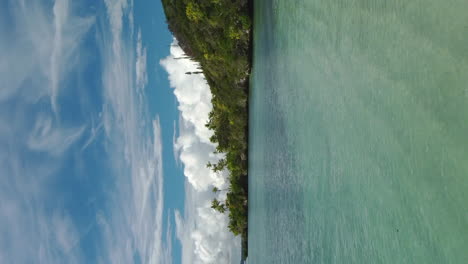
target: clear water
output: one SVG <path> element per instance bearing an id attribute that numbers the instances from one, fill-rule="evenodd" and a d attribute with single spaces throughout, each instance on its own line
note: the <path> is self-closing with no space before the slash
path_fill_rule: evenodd
<path id="1" fill-rule="evenodd" d="M 249 263 L 468 263 L 468 1 L 464 0 L 339 0 L 255 0 L 254 68 L 252 77 L 250 127 Z"/>

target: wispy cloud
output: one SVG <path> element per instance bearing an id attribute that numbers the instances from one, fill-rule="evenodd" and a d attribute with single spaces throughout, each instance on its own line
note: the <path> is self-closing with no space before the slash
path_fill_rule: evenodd
<path id="1" fill-rule="evenodd" d="M 214 194 L 210 193 L 209 188 L 215 186 L 224 189 L 227 184 L 225 173 L 214 173 L 206 167 L 208 161 L 214 162 L 223 156 L 213 154 L 216 146 L 208 140 L 213 133 L 205 127 L 212 106 L 210 101 L 212 97 L 208 86 L 202 75 L 188 75 L 184 72 L 197 70 L 198 64 L 186 59 L 175 59 L 183 56 L 183 52 L 174 40 L 170 55 L 160 62 L 169 74 L 170 84 L 178 101 L 181 118 L 179 122 L 179 134 L 174 144 L 174 152 L 179 154 L 179 158 L 184 167 L 184 173 L 187 178 L 184 217 L 176 210 L 175 215 L 177 236 L 182 245 L 182 263 L 234 263 L 240 260 L 240 240 L 229 233 L 227 226 L 228 220 L 226 216 L 217 212 L 210 207 Z M 224 194 L 219 194 L 221 200 Z"/>
<path id="2" fill-rule="evenodd" d="M 142 89 L 136 88 L 146 86 L 146 51 L 140 34 L 140 44 L 133 44 L 132 38 L 124 34 L 123 26 L 132 29 L 134 25 L 122 22 L 132 20 L 132 2 L 124 0 L 105 0 L 108 23 L 96 34 L 102 46 L 98 55 L 102 69 L 103 107 L 97 123 L 79 120 L 63 120 L 61 112 L 67 107 L 62 100 L 79 70 L 85 66 L 85 48 L 82 44 L 90 28 L 95 26 L 93 17 L 76 16 L 75 8 L 80 4 L 70 0 L 42 1 L 11 1 L 6 2 L 0 10 L 0 125 L 0 263 L 138 263 L 136 255 L 144 263 L 171 263 L 171 251 L 169 233 L 163 230 L 163 187 L 161 130 L 158 117 L 149 117 Z M 60 180 L 70 176 L 61 174 L 66 163 L 76 155 L 75 149 L 85 150 L 96 138 L 99 133 L 106 138 L 105 147 L 108 154 L 107 164 L 112 170 L 112 178 L 103 194 L 108 199 L 99 204 L 93 231 L 98 254 L 96 261 L 90 261 L 80 240 L 91 230 L 87 223 L 79 225 L 75 212 L 66 209 L 53 187 Z M 92 129 L 86 140 L 83 135 L 87 129 Z"/>
<path id="3" fill-rule="evenodd" d="M 93 24 L 95 18 L 89 17 L 79 17 L 72 13 L 69 4 L 69 0 L 56 0 L 51 11 L 40 1 L 32 1 L 25 5 L 20 1 L 10 1 L 10 10 L 13 17 L 14 28 L 5 29 L 8 33 L 8 37 L 4 36 L 0 40 L 0 46 L 3 60 L 0 64 L 0 74 L 2 82 L 2 90 L 0 94 L 0 101 L 4 100 L 23 89 L 27 89 L 26 85 L 28 81 L 32 81 L 39 90 L 29 95 L 36 98 L 45 94 L 49 95 L 52 108 L 56 110 L 57 106 L 56 100 L 61 86 L 60 81 L 80 63 L 80 59 L 77 54 L 81 39 Z M 52 10 L 53 16 L 49 15 Z"/>
<path id="4" fill-rule="evenodd" d="M 123 19 L 131 13 L 131 5 L 125 1 L 110 1 L 106 1 L 111 33 L 105 39 L 102 49 L 104 63 L 103 80 L 105 107 L 102 115 L 104 127 L 108 141 L 107 148 L 110 158 L 109 162 L 114 174 L 116 191 L 110 194 L 110 209 L 98 215 L 98 221 L 103 231 L 104 243 L 99 263 L 135 263 L 135 255 L 144 263 L 171 263 L 171 248 L 167 244 L 166 234 L 163 229 L 163 180 L 161 130 L 158 117 L 153 118 L 152 123 L 147 124 L 148 112 L 145 99 L 143 95 L 144 90 L 136 87 L 144 88 L 146 84 L 146 49 L 142 44 L 142 36 L 139 32 L 136 47 L 127 41 L 123 35 Z M 119 141 L 122 144 L 112 144 Z"/>
<path id="5" fill-rule="evenodd" d="M 83 126 L 71 128 L 62 128 L 58 127 L 57 122 L 53 120 L 52 116 L 42 113 L 37 115 L 34 126 L 30 133 L 27 143 L 30 150 L 49 153 L 56 156 L 61 155 L 65 151 L 81 137 L 85 127 Z"/>
<path id="6" fill-rule="evenodd" d="M 50 94 L 52 110 L 56 113 L 58 112 L 57 99 L 61 80 L 67 73 L 73 65 L 79 59 L 76 55 L 77 48 L 83 35 L 87 32 L 94 20 L 93 18 L 84 18 L 73 16 L 71 13 L 69 0 L 56 0 L 53 8 L 54 20 L 52 47 L 50 59 L 50 71 L 49 75 L 50 85 Z"/>
<path id="7" fill-rule="evenodd" d="M 144 48 L 142 42 L 141 29 L 140 31 L 139 29 L 137 38 L 136 59 L 135 67 L 136 75 L 136 83 L 138 88 L 142 88 L 145 87 L 148 81 L 147 72 L 147 52 L 145 46 Z"/>
<path id="8" fill-rule="evenodd" d="M 99 120 L 97 124 L 96 125 L 93 117 L 91 117 L 91 124 L 90 131 L 90 135 L 87 140 L 83 145 L 81 149 L 82 151 L 89 147 L 96 139 L 99 135 L 101 132 L 103 127 L 103 123 L 102 120 Z M 100 119 L 101 117 L 102 114 L 100 112 L 99 117 Z"/>
<path id="9" fill-rule="evenodd" d="M 57 0 L 51 4 L 37 1 L 2 1 L 0 29 L 0 102 L 0 231 L 0 263 L 82 263 L 81 248 L 76 246 L 79 241 L 78 229 L 70 214 L 50 193 L 50 184 L 57 178 L 64 161 L 69 155 L 69 150 L 81 139 L 85 124 L 63 124 L 53 112 L 59 110 L 57 101 L 59 90 L 67 87 L 62 82 L 69 74 L 82 66 L 82 61 L 76 56 L 81 48 L 80 43 L 95 20 L 91 17 L 80 17 L 73 13 L 67 1 Z"/>

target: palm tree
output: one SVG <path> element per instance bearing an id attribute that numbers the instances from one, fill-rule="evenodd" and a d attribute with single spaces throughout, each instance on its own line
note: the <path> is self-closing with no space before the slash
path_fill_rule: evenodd
<path id="1" fill-rule="evenodd" d="M 226 211 L 226 207 L 225 204 L 222 203 L 216 199 L 214 199 L 213 198 L 212 203 L 211 209 L 212 208 L 217 211 L 221 213 L 224 213 Z"/>
<path id="2" fill-rule="evenodd" d="M 229 189 L 230 188 L 224 189 L 220 189 L 217 187 L 213 187 L 212 190 L 212 192 L 216 194 L 217 193 L 223 191 L 228 191 Z"/>

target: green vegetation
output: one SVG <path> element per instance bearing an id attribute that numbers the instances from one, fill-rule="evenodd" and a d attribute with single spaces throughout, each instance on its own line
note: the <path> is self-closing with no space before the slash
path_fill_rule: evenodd
<path id="1" fill-rule="evenodd" d="M 206 165 L 216 172 L 227 169 L 229 173 L 230 185 L 226 195 L 227 199 L 223 201 L 214 200 L 211 207 L 220 212 L 229 214 L 229 228 L 232 233 L 242 237 L 243 257 L 247 256 L 247 211 L 248 202 L 247 158 L 248 90 L 248 78 L 250 71 L 251 20 L 249 0 L 162 0 L 169 27 L 187 56 L 199 62 L 213 95 L 212 103 L 213 109 L 209 116 L 207 127 L 214 131 L 211 141 L 218 144 L 216 152 L 226 154 L 225 158 L 220 160 L 217 164 Z M 214 188 L 214 192 L 221 191 Z"/>

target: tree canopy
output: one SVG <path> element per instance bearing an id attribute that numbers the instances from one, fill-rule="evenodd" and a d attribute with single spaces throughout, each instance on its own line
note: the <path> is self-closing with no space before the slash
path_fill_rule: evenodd
<path id="1" fill-rule="evenodd" d="M 214 164 L 210 163 L 206 165 L 217 173 L 226 169 L 229 173 L 229 179 L 230 185 L 227 191 L 226 201 L 213 200 L 212 208 L 220 212 L 229 214 L 229 229 L 233 234 L 242 236 L 244 251 L 247 247 L 248 187 L 247 172 L 248 96 L 251 50 L 251 21 L 249 0 L 162 0 L 169 28 L 188 57 L 199 62 L 212 94 L 212 101 L 213 109 L 209 115 L 209 120 L 206 126 L 214 132 L 210 140 L 217 144 L 216 153 L 225 153 L 225 158 Z M 243 254 L 245 259 L 247 254 L 246 250 Z"/>

